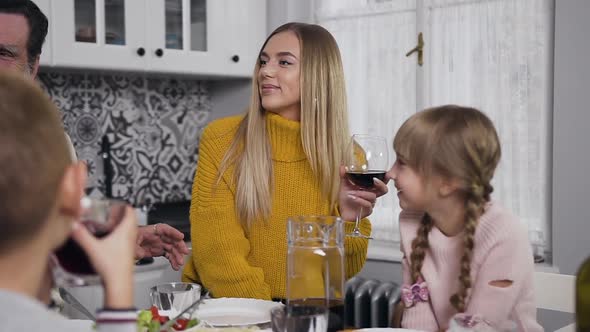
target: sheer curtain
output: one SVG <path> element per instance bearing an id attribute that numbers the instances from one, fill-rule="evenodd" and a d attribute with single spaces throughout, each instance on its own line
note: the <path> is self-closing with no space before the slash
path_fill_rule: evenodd
<path id="1" fill-rule="evenodd" d="M 347 87 L 350 127 L 352 133 L 379 135 L 385 137 L 391 147 L 389 157 L 391 165 L 395 158 L 392 147 L 393 137 L 401 123 L 416 111 L 416 73 L 415 62 L 409 61 L 405 58 L 408 46 L 416 42 L 416 7 L 415 0 L 376 3 L 371 1 L 331 0 L 333 1 L 316 1 L 317 9 L 317 21 L 334 35 L 339 45 L 342 55 Z M 397 217 L 400 211 L 396 195 L 387 195 L 378 201 L 371 218 L 373 226 L 372 236 L 383 244 L 399 241 Z M 395 192 L 392 183 L 389 192 Z"/>
<path id="2" fill-rule="evenodd" d="M 528 225 L 532 242 L 541 250 L 549 250 L 550 182 L 550 145 L 551 139 L 553 22 L 554 0 L 316 0 L 316 21 L 333 33 L 341 49 L 346 74 L 352 132 L 381 134 L 391 141 L 396 130 L 407 117 L 416 111 L 417 105 L 431 106 L 450 103 L 474 106 L 487 113 L 497 127 L 502 144 L 503 156 L 493 182 L 495 191 L 493 196 Z M 389 195 L 381 200 L 372 218 L 376 240 L 397 242 L 397 215 L 399 211 L 395 195 Z M 415 57 L 406 58 L 405 53 L 415 46 L 418 31 L 424 32 L 425 44 L 424 67 L 417 67 Z"/>

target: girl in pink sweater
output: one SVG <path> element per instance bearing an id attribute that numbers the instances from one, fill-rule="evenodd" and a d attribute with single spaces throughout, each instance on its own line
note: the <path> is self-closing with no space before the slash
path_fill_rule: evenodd
<path id="1" fill-rule="evenodd" d="M 536 311 L 533 290 L 534 265 L 526 228 L 496 202 L 489 200 L 493 189 L 490 183 L 501 155 L 499 139 L 490 119 L 477 109 L 448 105 L 422 111 L 409 118 L 395 135 L 394 144 L 397 160 L 386 176 L 394 181 L 402 211 L 400 219 L 401 249 L 403 253 L 403 279 L 404 285 L 402 297 L 405 307 L 402 322 L 402 327 L 430 331 L 464 328 L 475 330 L 490 330 L 543 331 L 542 327 L 536 322 Z"/>

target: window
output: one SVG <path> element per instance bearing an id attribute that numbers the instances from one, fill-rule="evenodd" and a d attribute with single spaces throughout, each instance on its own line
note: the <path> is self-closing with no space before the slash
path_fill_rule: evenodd
<path id="1" fill-rule="evenodd" d="M 391 142 L 395 133 L 404 120 L 413 113 L 426 107 L 450 103 L 473 106 L 485 112 L 494 122 L 502 143 L 502 158 L 493 181 L 494 199 L 498 200 L 528 226 L 530 237 L 540 257 L 551 250 L 549 246 L 551 182 L 550 177 L 552 96 L 553 30 L 554 0 L 315 0 L 316 21 L 333 33 L 340 46 L 346 75 L 351 129 L 353 133 L 378 133 Z M 394 245 L 399 240 L 397 218 L 400 211 L 395 195 L 389 195 L 379 201 L 372 218 L 375 239 L 371 245 Z M 416 45 L 419 31 L 424 34 L 424 66 L 418 66 L 416 54 L 406 57 L 406 53 Z"/>

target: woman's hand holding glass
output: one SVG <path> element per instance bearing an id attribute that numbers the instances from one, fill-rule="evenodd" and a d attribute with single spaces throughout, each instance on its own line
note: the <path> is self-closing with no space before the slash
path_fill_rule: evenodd
<path id="1" fill-rule="evenodd" d="M 375 205 L 377 197 L 384 195 L 388 190 L 386 183 L 383 181 L 385 173 L 388 167 L 388 152 L 386 140 L 382 137 L 367 135 L 353 135 L 348 149 L 349 154 L 347 162 L 345 167 L 341 167 L 340 173 L 341 177 L 341 187 L 339 200 L 340 214 L 344 220 L 355 220 L 355 229 L 348 236 L 356 237 L 371 238 L 360 232 L 359 224 L 361 219 L 371 214 Z"/>
<path id="2" fill-rule="evenodd" d="M 366 217 L 371 214 L 377 198 L 387 193 L 389 191 L 386 183 L 378 179 L 375 180 L 374 189 L 370 191 L 360 190 L 348 180 L 345 166 L 341 166 L 340 170 L 341 182 L 341 187 L 339 195 L 339 209 L 340 215 L 343 220 L 350 221 L 356 220 L 357 215 L 359 215 L 361 219 Z"/>

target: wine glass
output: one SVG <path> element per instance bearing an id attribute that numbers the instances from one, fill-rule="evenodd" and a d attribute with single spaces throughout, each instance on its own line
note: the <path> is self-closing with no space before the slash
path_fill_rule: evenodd
<path id="1" fill-rule="evenodd" d="M 370 191 L 375 189 L 373 179 L 374 178 L 384 181 L 388 165 L 388 149 L 386 139 L 379 136 L 369 135 L 353 134 L 348 149 L 348 159 L 346 162 L 346 176 L 349 182 L 358 190 L 363 190 Z M 360 231 L 359 224 L 362 212 L 362 206 L 356 216 L 355 225 L 352 233 L 346 235 L 352 237 L 358 237 L 370 239 L 372 237 L 363 235 Z"/>
<path id="2" fill-rule="evenodd" d="M 56 282 L 58 286 L 63 287 L 94 285 L 100 284 L 101 280 L 94 269 L 86 253 L 75 240 L 69 238 L 62 246 L 55 251 L 52 260 L 52 271 Z M 107 236 L 120 223 L 124 217 L 127 204 L 123 201 L 112 199 L 98 199 L 87 197 L 83 197 L 80 203 L 82 210 L 80 218 L 81 224 L 89 230 L 95 237 L 100 238 Z"/>

